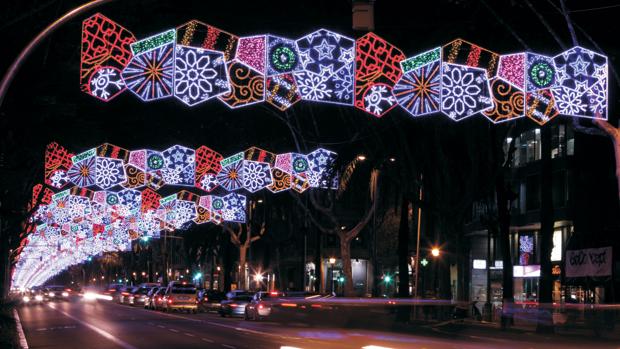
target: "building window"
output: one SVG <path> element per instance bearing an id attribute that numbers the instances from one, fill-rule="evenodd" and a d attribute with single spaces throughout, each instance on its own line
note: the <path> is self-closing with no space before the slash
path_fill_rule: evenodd
<path id="1" fill-rule="evenodd" d="M 540 186 L 539 177 L 535 175 L 526 177 L 526 193 L 525 197 L 526 203 L 526 210 L 530 211 L 532 210 L 536 210 L 540 208 Z"/>
<path id="2" fill-rule="evenodd" d="M 539 128 L 535 128 L 524 132 L 514 139 L 508 136 L 504 144 L 504 152 L 507 158 L 511 143 L 514 142 L 515 151 L 513 155 L 512 164 L 513 167 L 518 167 L 534 161 L 540 160 L 541 156 L 541 137 Z M 574 155 L 574 134 L 572 128 L 564 124 L 550 126 L 552 135 L 552 148 L 551 153 L 552 158 L 556 158 Z"/>

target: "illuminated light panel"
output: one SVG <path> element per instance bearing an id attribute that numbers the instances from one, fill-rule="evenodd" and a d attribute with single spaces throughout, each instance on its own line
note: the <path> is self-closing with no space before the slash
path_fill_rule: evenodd
<path id="1" fill-rule="evenodd" d="M 129 164 L 134 166 L 137 168 L 142 170 L 146 170 L 146 157 L 147 153 L 146 150 L 136 150 L 130 152 L 128 162 Z"/>
<path id="2" fill-rule="evenodd" d="M 72 158 L 75 154 L 70 153 L 67 149 L 55 142 L 52 142 L 47 145 L 45 152 L 45 162 L 44 166 L 45 170 L 44 180 L 46 184 L 60 190 L 69 183 L 69 179 L 66 174 L 68 170 L 72 167 Z"/>
<path id="3" fill-rule="evenodd" d="M 138 41 L 130 44 L 133 55 L 138 55 L 155 49 L 169 44 L 174 42 L 176 38 L 176 33 L 175 29 L 171 29 L 162 33 L 156 34 L 152 36 Z"/>
<path id="4" fill-rule="evenodd" d="M 136 41 L 134 35 L 122 26 L 99 13 L 98 13 L 82 21 L 82 34 L 80 76 L 81 90 L 103 101 L 109 101 L 124 91 L 125 87 L 124 81 L 120 78 L 120 73 L 132 58 L 132 54 L 130 45 Z"/>
<path id="5" fill-rule="evenodd" d="M 276 159 L 276 154 L 257 147 L 253 146 L 244 151 L 244 160 L 250 160 L 260 162 L 264 162 L 269 163 L 272 167 L 275 163 Z"/>
<path id="6" fill-rule="evenodd" d="M 228 75 L 223 53 L 206 49 L 177 45 L 176 47 L 174 90 L 175 97 L 190 107 L 212 98 L 230 92 L 230 86 L 228 82 Z"/>
<path id="7" fill-rule="evenodd" d="M 294 77 L 302 99 L 317 102 L 330 103 L 344 105 L 353 105 L 354 99 L 353 78 L 354 70 L 352 62 L 335 73 L 327 76 L 324 76 L 307 71 L 295 72 Z"/>
<path id="8" fill-rule="evenodd" d="M 316 74 L 326 78 L 334 74 L 349 65 L 354 63 L 355 57 L 355 40 L 325 29 L 320 29 L 301 38 L 296 41 L 299 53 L 301 68 L 306 72 Z"/>
<path id="9" fill-rule="evenodd" d="M 474 114 L 493 107 L 493 103 L 490 91 L 489 83 L 486 76 L 486 71 L 483 69 L 447 63 L 443 63 L 442 90 L 442 104 L 441 111 L 455 121 L 459 121 L 471 116 Z"/>
<path id="10" fill-rule="evenodd" d="M 560 114 L 588 118 L 598 118 L 607 119 L 608 115 L 607 101 L 608 97 L 608 62 L 607 57 L 584 48 L 576 46 L 554 57 L 553 61 L 556 71 L 557 85 L 551 89 Z"/>
<path id="11" fill-rule="evenodd" d="M 551 88 L 556 86 L 556 69 L 553 63 L 553 58 L 542 55 L 528 52 L 526 55 L 525 69 L 526 83 L 526 92 L 533 92 L 538 90 Z"/>
<path id="12" fill-rule="evenodd" d="M 245 223 L 246 219 L 246 197 L 235 193 L 231 193 L 221 198 L 224 204 L 221 215 L 223 220 L 231 222 Z"/>
<path id="13" fill-rule="evenodd" d="M 271 168 L 273 182 L 266 188 L 273 193 L 277 193 L 291 189 L 291 173 L 282 170 L 277 168 Z"/>
<path id="14" fill-rule="evenodd" d="M 96 169 L 95 162 L 96 158 L 95 153 L 95 148 L 77 155 L 72 158 L 73 166 L 66 172 L 70 182 L 80 187 L 87 187 L 95 184 L 96 174 Z"/>
<path id="15" fill-rule="evenodd" d="M 297 70 L 300 65 L 300 58 L 295 41 L 281 37 L 272 35 L 268 35 L 267 38 L 266 54 L 267 68 L 267 76 L 272 76 L 286 73 L 290 73 Z"/>
<path id="16" fill-rule="evenodd" d="M 247 190 L 252 193 L 256 192 L 272 184 L 273 180 L 271 176 L 271 169 L 269 163 L 256 161 L 244 160 L 243 163 L 243 174 L 242 179 L 243 187 Z"/>
<path id="17" fill-rule="evenodd" d="M 221 154 L 205 146 L 202 146 L 196 149 L 196 168 L 195 181 L 196 187 L 209 192 L 215 189 L 219 184 L 217 181 L 216 175 L 220 172 L 221 166 L 220 162 L 223 158 Z"/>
<path id="18" fill-rule="evenodd" d="M 441 62 L 437 60 L 426 65 L 418 67 L 403 74 L 399 81 L 393 89 L 393 93 L 400 106 L 413 116 L 419 116 L 437 112 L 440 110 L 441 100 Z"/>
<path id="19" fill-rule="evenodd" d="M 119 185 L 127 180 L 123 160 L 97 156 L 95 163 L 95 183 L 100 189 L 106 190 L 117 185 Z"/>
<path id="20" fill-rule="evenodd" d="M 195 170 L 196 166 L 195 157 L 195 150 L 178 145 L 175 145 L 162 152 L 164 163 L 161 173 L 163 181 L 167 184 L 177 185 L 194 186 L 195 184 Z"/>
<path id="21" fill-rule="evenodd" d="M 287 173 L 292 173 L 292 161 L 293 153 L 286 153 L 282 154 L 277 154 L 276 156 L 276 160 L 274 165 L 274 169 L 275 168 L 279 169 Z"/>
<path id="22" fill-rule="evenodd" d="M 481 68 L 486 70 L 488 79 L 495 77 L 497 73 L 498 65 L 500 56 L 498 54 L 474 44 L 461 39 L 457 39 L 441 47 L 443 51 L 442 57 L 443 62 L 447 63 L 463 65 L 475 68 Z"/>
<path id="23" fill-rule="evenodd" d="M 127 164 L 125 167 L 125 172 L 126 178 L 125 182 L 121 183 L 121 187 L 135 189 L 140 188 L 146 185 L 146 175 L 145 171 L 133 165 Z"/>
<path id="24" fill-rule="evenodd" d="M 239 39 L 238 37 L 213 26 L 204 23 L 196 20 L 192 20 L 178 27 L 177 30 L 177 44 L 180 45 L 206 49 L 222 52 L 224 56 L 225 62 L 234 59 Z"/>
<path id="25" fill-rule="evenodd" d="M 356 40 L 356 61 L 355 82 L 354 86 L 355 90 L 355 99 L 354 104 L 357 108 L 365 111 L 377 117 L 381 117 L 398 104 L 392 93 L 392 88 L 398 81 L 402 75 L 402 71 L 400 67 L 400 62 L 405 59 L 404 54 L 399 49 L 373 33 L 369 33 Z"/>
<path id="26" fill-rule="evenodd" d="M 525 115 L 530 119 L 542 126 L 557 116 L 559 112 L 555 102 L 555 98 L 549 89 L 545 89 L 532 92 L 526 92 L 526 104 Z"/>
<path id="27" fill-rule="evenodd" d="M 482 114 L 495 123 L 504 122 L 520 118 L 525 116 L 524 112 L 525 104 L 525 92 L 524 92 L 508 82 L 500 78 L 493 78 L 490 83 L 491 92 L 493 100 L 493 107 L 482 112 Z"/>
<path id="28" fill-rule="evenodd" d="M 406 59 L 400 62 L 401 70 L 402 68 L 403 73 L 408 73 L 428 64 L 437 61 L 441 60 L 441 47 L 438 47 L 425 52 L 424 52 L 412 57 Z"/>
<path id="29" fill-rule="evenodd" d="M 270 77 L 267 79 L 266 90 L 266 101 L 278 109 L 283 111 L 289 108 L 293 105 L 301 100 L 301 96 L 300 94 L 294 78 L 292 74 L 283 74 Z"/>
<path id="30" fill-rule="evenodd" d="M 123 162 L 127 162 L 129 158 L 129 154 L 130 154 L 129 150 L 123 148 L 109 143 L 104 143 L 96 148 L 96 152 L 98 157 L 104 157 L 123 160 Z"/>
<path id="31" fill-rule="evenodd" d="M 220 171 L 217 175 L 216 178 L 220 186 L 224 188 L 229 191 L 233 191 L 241 189 L 243 186 L 243 177 L 244 173 L 243 158 L 243 152 L 234 155 L 230 157 L 224 159 L 220 162 L 222 166 Z"/>
<path id="32" fill-rule="evenodd" d="M 497 76 L 510 83 L 516 87 L 521 89 L 525 89 L 525 85 L 526 55 L 525 53 L 515 53 L 517 54 L 503 55 L 500 56 L 499 66 Z"/>
<path id="33" fill-rule="evenodd" d="M 229 93 L 217 97 L 231 108 L 235 108 L 242 107 L 262 102 L 265 100 L 265 78 L 263 74 L 238 60 L 234 60 L 228 63 L 228 67 L 229 81 L 231 89 Z"/>
<path id="34" fill-rule="evenodd" d="M 267 40 L 265 35 L 257 35 L 259 36 L 240 37 L 236 55 L 236 59 L 243 63 L 264 74 L 266 69 L 266 42 Z"/>
<path id="35" fill-rule="evenodd" d="M 174 37 L 171 43 L 166 42 L 161 45 L 155 46 L 151 49 L 135 55 L 122 73 L 122 77 L 126 84 L 128 89 L 141 99 L 146 102 L 171 96 L 173 91 L 174 70 L 175 64 L 174 53 Z M 174 35 L 175 30 L 165 32 Z"/>

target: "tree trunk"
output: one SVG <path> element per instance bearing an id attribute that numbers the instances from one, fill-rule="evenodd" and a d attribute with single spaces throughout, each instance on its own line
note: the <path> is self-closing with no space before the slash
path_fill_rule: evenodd
<path id="1" fill-rule="evenodd" d="M 242 245 L 240 246 L 239 247 L 239 269 L 237 287 L 241 290 L 245 290 L 247 289 L 246 280 L 246 268 L 245 268 L 248 246 Z"/>
<path id="2" fill-rule="evenodd" d="M 539 307 L 537 327 L 537 332 L 542 333 L 548 333 L 553 332 L 553 326 L 551 312 L 553 278 L 552 280 L 550 255 L 552 244 L 554 217 L 553 216 L 552 177 L 551 148 L 551 127 L 543 127 L 541 131 L 541 163 L 540 182 L 541 204 L 540 215 L 541 227 L 539 236 L 540 244 L 540 261 L 541 269 L 539 281 Z"/>
<path id="3" fill-rule="evenodd" d="M 409 215 L 409 202 L 405 195 L 402 196 L 400 222 L 398 236 L 398 267 L 399 273 L 398 296 L 401 298 L 407 298 L 410 296 L 409 289 L 409 272 L 408 268 L 409 264 L 409 223 L 408 219 Z M 410 306 L 402 306 L 398 308 L 397 319 L 402 322 L 408 322 L 410 318 Z"/>
<path id="4" fill-rule="evenodd" d="M 347 237 L 345 233 L 339 233 L 338 235 L 340 239 L 340 249 L 343 271 L 345 278 L 343 288 L 345 297 L 354 297 L 354 292 L 352 274 L 351 251 L 351 245 L 350 247 L 351 240 Z"/>

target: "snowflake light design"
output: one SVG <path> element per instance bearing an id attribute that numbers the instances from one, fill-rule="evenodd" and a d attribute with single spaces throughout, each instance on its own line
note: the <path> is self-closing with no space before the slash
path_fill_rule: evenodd
<path id="1" fill-rule="evenodd" d="M 90 94 L 104 101 L 107 101 L 119 94 L 124 90 L 125 86 L 124 82 L 121 77 L 121 72 L 118 68 L 110 67 L 100 67 L 94 74 L 90 81 Z"/>
<path id="2" fill-rule="evenodd" d="M 259 190 L 272 184 L 273 180 L 271 176 L 271 171 L 270 167 L 268 163 L 244 160 L 243 165 L 243 187 L 247 190 L 253 193 Z"/>
<path id="3" fill-rule="evenodd" d="M 122 160 L 118 159 L 114 159 L 101 157 L 96 157 L 96 172 L 95 181 L 96 185 L 102 189 L 106 190 L 114 186 L 118 185 L 122 183 L 126 180 L 126 177 Z"/>
<path id="4" fill-rule="evenodd" d="M 459 121 L 481 111 L 493 106 L 488 81 L 486 77 L 486 71 L 482 69 L 444 63 L 443 67 L 442 86 L 442 104 L 441 111 L 455 121 Z"/>
<path id="5" fill-rule="evenodd" d="M 193 106 L 200 103 L 217 96 L 230 92 L 230 88 L 224 56 L 222 52 L 208 50 L 199 48 L 177 45 L 176 48 L 175 69 L 174 92 L 175 97 L 189 106 Z"/>
<path id="6" fill-rule="evenodd" d="M 217 174 L 216 178 L 219 184 L 224 188 L 229 191 L 233 191 L 241 189 L 243 185 L 244 170 L 243 161 L 238 161 L 225 166 L 222 166 L 221 171 Z"/>
<path id="7" fill-rule="evenodd" d="M 180 185 L 194 186 L 195 182 L 195 169 L 196 165 L 195 160 L 195 151 L 192 149 L 184 147 L 179 145 L 175 145 L 165 150 L 162 154 L 164 161 L 164 165 L 161 173 L 166 183 Z"/>
<path id="8" fill-rule="evenodd" d="M 87 159 L 80 161 L 74 163 L 67 173 L 69 180 L 74 184 L 80 187 L 88 187 L 94 185 L 96 176 L 95 158 L 94 156 Z"/>
<path id="9" fill-rule="evenodd" d="M 387 85 L 383 84 L 373 84 L 367 91 L 363 98 L 365 107 L 365 111 L 374 115 L 377 117 L 381 117 L 382 116 L 395 106 L 397 105 L 397 101 L 391 92 L 391 88 Z"/>

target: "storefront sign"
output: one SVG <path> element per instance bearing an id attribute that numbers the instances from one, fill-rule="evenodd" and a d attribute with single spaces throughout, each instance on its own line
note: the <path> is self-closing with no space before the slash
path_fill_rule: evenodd
<path id="1" fill-rule="evenodd" d="M 598 248 L 575 250 L 566 250 L 566 277 L 577 277 L 600 276 L 610 276 L 612 269 L 612 247 L 606 247 L 602 248 Z"/>
<path id="2" fill-rule="evenodd" d="M 513 277 L 540 277 L 540 265 L 529 265 L 525 266 L 514 266 L 513 269 Z"/>

